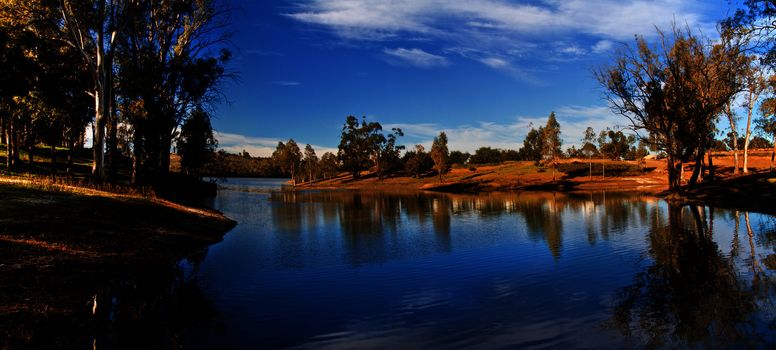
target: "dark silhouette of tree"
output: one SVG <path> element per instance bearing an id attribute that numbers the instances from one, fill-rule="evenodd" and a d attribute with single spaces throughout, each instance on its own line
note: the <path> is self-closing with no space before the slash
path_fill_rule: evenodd
<path id="1" fill-rule="evenodd" d="M 302 154 L 297 144 L 293 139 L 290 139 L 284 144 L 280 141 L 272 155 L 272 158 L 279 167 L 290 174 L 293 184 L 296 185 L 297 181 L 297 171 L 299 168 L 302 157 Z"/>
<path id="2" fill-rule="evenodd" d="M 542 150 L 544 142 L 543 138 L 544 136 L 544 128 L 540 127 L 539 129 L 531 128 L 527 134 L 523 142 L 523 146 L 520 150 L 521 155 L 521 159 L 531 161 L 538 163 L 542 160 Z"/>
<path id="3" fill-rule="evenodd" d="M 181 158 L 181 167 L 185 173 L 201 178 L 201 171 L 204 166 L 210 159 L 213 155 L 217 146 L 217 141 L 213 134 L 213 129 L 210 120 L 210 115 L 204 110 L 199 108 L 192 111 L 190 116 L 185 121 L 181 128 L 181 132 L 178 138 L 176 147 Z"/>
<path id="4" fill-rule="evenodd" d="M 427 153 L 422 145 L 416 145 L 414 150 L 406 152 L 403 158 L 405 165 L 405 172 L 409 175 L 418 178 L 432 169 L 434 164 L 433 160 L 429 154 Z"/>
<path id="5" fill-rule="evenodd" d="M 338 161 L 336 155 L 330 152 L 325 152 L 321 157 L 319 164 L 319 168 L 324 178 L 330 178 L 338 173 L 339 169 Z"/>
<path id="6" fill-rule="evenodd" d="M 472 156 L 467 152 L 455 151 L 451 151 L 450 154 L 449 159 L 451 164 L 466 164 L 469 159 Z"/>
<path id="7" fill-rule="evenodd" d="M 302 161 L 302 166 L 307 177 L 307 181 L 311 181 L 315 179 L 317 172 L 319 171 L 318 166 L 319 161 L 314 149 L 310 144 L 306 144 L 304 152 L 304 158 Z"/>
<path id="8" fill-rule="evenodd" d="M 481 147 L 475 151 L 475 152 L 469 159 L 469 163 L 474 164 L 481 164 L 498 163 L 502 161 L 501 152 L 497 149 L 489 147 Z"/>
<path id="9" fill-rule="evenodd" d="M 694 159 L 696 164 L 689 183 L 696 183 L 706 151 L 710 146 L 716 119 L 732 96 L 740 90 L 739 77 L 741 70 L 739 58 L 741 54 L 740 42 L 724 32 L 719 41 L 712 44 L 691 33 L 689 29 L 684 31 L 674 28 L 670 38 L 659 30 L 660 43 L 658 47 L 652 48 L 642 36 L 636 39 L 636 48 L 626 48 L 613 65 L 602 67 L 594 73 L 604 90 L 604 94 L 613 111 L 629 120 L 629 128 L 635 131 L 646 131 L 650 136 L 640 138 L 660 151 L 664 151 L 668 157 L 668 167 L 669 189 L 676 190 L 680 185 L 679 173 L 683 163 Z"/>

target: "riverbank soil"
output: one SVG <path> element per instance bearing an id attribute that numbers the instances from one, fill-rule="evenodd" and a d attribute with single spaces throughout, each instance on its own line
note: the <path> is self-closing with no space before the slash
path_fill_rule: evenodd
<path id="1" fill-rule="evenodd" d="M 166 201 L 42 183 L 18 178 L 0 177 L 0 348 L 37 347 L 80 347 L 88 343 L 94 316 L 110 305 L 110 301 L 97 305 L 97 291 L 132 276 L 143 275 L 144 271 L 165 269 L 179 260 L 221 240 L 224 234 L 234 226 L 234 222 L 215 211 L 189 208 Z"/>

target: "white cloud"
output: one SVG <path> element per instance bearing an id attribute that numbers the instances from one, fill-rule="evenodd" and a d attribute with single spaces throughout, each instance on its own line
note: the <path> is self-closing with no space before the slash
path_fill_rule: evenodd
<path id="1" fill-rule="evenodd" d="M 286 142 L 288 139 L 282 139 L 263 137 L 255 137 L 232 133 L 220 132 L 216 131 L 215 136 L 219 144 L 219 148 L 231 153 L 239 153 L 244 150 L 248 152 L 253 156 L 257 156 L 266 157 L 270 156 L 277 146 L 278 142 Z M 327 147 L 316 145 L 310 145 L 315 149 L 316 153 L 319 157 L 326 152 L 338 153 L 336 148 Z M 294 140 L 299 144 L 300 148 L 304 147 L 306 143 L 299 140 Z"/>
<path id="2" fill-rule="evenodd" d="M 349 43 L 366 42 L 406 42 L 410 40 L 420 40 L 450 50 L 518 79 L 537 84 L 539 80 L 523 68 L 517 60 L 527 58 L 552 62 L 566 62 L 582 58 L 591 53 L 600 54 L 610 50 L 614 41 L 632 41 L 635 33 L 650 38 L 656 35 L 655 26 L 668 29 L 673 21 L 695 28 L 702 28 L 707 35 L 712 35 L 716 18 L 704 22 L 703 15 L 712 5 L 700 1 L 680 0 L 544 0 L 530 4 L 510 2 L 505 0 L 303 0 L 286 15 L 301 22 L 319 26 Z M 383 51 L 391 58 L 390 63 L 403 63 L 418 67 L 433 67 L 450 65 L 449 59 L 418 49 L 399 48 Z M 566 41 L 565 47 L 558 47 L 556 43 Z"/>
<path id="3" fill-rule="evenodd" d="M 401 63 L 408 64 L 416 67 L 427 68 L 446 66 L 450 63 L 449 62 L 446 57 L 432 54 L 417 48 L 410 49 L 400 48 L 394 49 L 385 49 L 383 52 L 392 58 L 399 59 Z"/>
<path id="4" fill-rule="evenodd" d="M 667 27 L 673 20 L 693 26 L 710 24 L 702 23 L 700 14 L 705 6 L 702 2 L 671 0 L 601 0 L 593 2 L 585 0 L 546 0 L 535 5 L 514 3 L 498 0 L 397 0 L 393 1 L 373 0 L 309 0 L 301 5 L 299 9 L 287 15 L 300 21 L 329 27 L 341 36 L 349 39 L 370 40 L 390 39 L 396 35 L 407 33 L 442 37 L 464 33 L 472 29 L 498 30 L 500 34 L 520 34 L 543 35 L 575 33 L 598 36 L 604 39 L 624 40 L 632 38 L 633 34 L 654 35 L 654 26 Z M 462 22 L 468 24 L 460 28 Z"/>
<path id="5" fill-rule="evenodd" d="M 609 51 L 613 48 L 614 44 L 612 41 L 608 40 L 601 40 L 592 46 L 591 51 L 596 54 L 598 54 L 605 53 Z"/>
<path id="6" fill-rule="evenodd" d="M 488 57 L 490 58 L 484 58 L 480 60 L 482 63 L 492 68 L 497 69 L 501 69 L 510 66 L 509 62 L 505 61 L 504 59 L 492 57 Z"/>
<path id="7" fill-rule="evenodd" d="M 294 81 L 273 81 L 269 83 L 273 85 L 284 86 L 300 86 L 301 84 L 300 82 Z"/>
<path id="8" fill-rule="evenodd" d="M 426 148 L 430 147 L 433 137 L 444 131 L 448 137 L 450 149 L 472 152 L 481 147 L 486 146 L 505 149 L 518 149 L 522 146 L 522 142 L 530 128 L 543 126 L 546 122 L 548 114 L 537 116 L 519 116 L 514 118 L 512 122 L 500 123 L 482 121 L 472 124 L 452 126 L 429 123 L 416 124 L 408 123 L 386 124 L 384 128 L 398 127 L 404 131 L 405 137 L 400 141 L 409 148 L 416 144 L 422 144 Z M 597 133 L 607 127 L 615 129 L 623 124 L 623 119 L 613 114 L 607 106 L 562 106 L 555 110 L 556 116 L 561 127 L 564 148 L 573 145 L 579 147 L 586 128 L 593 127 Z"/>

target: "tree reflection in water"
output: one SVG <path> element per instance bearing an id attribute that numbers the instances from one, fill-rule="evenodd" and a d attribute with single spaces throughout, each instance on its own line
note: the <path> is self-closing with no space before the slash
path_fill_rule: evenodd
<path id="1" fill-rule="evenodd" d="M 762 285 L 748 213 L 744 214 L 751 249 L 747 258 L 752 266 L 751 281 L 747 281 L 747 275 L 737 271 L 735 261 L 739 248 L 737 219 L 732 246 L 732 253 L 728 256 L 723 255 L 713 240 L 714 210 L 692 206 L 682 206 L 669 204 L 667 208 L 667 220 L 662 219 L 661 207 L 653 208 L 648 236 L 649 253 L 654 263 L 635 276 L 635 282 L 621 292 L 614 309 L 613 325 L 633 340 L 650 348 L 684 346 L 718 347 L 735 345 L 756 347 L 774 343 L 773 335 L 763 332 L 762 327 L 773 328 L 773 320 L 762 315 L 773 315 L 771 288 Z"/>
<path id="2" fill-rule="evenodd" d="M 212 327 L 218 314 L 211 300 L 203 293 L 195 276 L 198 263 L 206 255 L 205 251 L 190 258 L 185 263 L 195 271 L 188 271 L 181 265 L 173 265 L 160 269 L 156 267 L 114 285 L 108 286 L 98 291 L 87 306 L 92 315 L 90 340 L 94 348 L 124 348 L 128 349 L 175 348 L 186 348 L 187 334 L 200 327 Z"/>

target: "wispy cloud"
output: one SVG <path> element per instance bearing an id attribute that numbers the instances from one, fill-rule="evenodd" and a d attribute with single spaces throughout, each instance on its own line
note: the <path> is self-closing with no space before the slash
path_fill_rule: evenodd
<path id="1" fill-rule="evenodd" d="M 300 82 L 294 81 L 271 81 L 270 84 L 280 86 L 300 86 L 301 84 Z"/>
<path id="2" fill-rule="evenodd" d="M 300 22 L 318 26 L 331 32 L 344 41 L 352 44 L 362 42 L 405 43 L 411 41 L 424 41 L 442 50 L 452 47 L 478 52 L 478 55 L 461 55 L 520 79 L 535 82 L 536 78 L 522 69 L 516 60 L 528 58 L 556 62 L 576 60 L 590 54 L 600 54 L 610 50 L 614 41 L 630 41 L 635 33 L 649 37 L 656 35 L 655 26 L 666 28 L 674 21 L 694 27 L 704 28 L 709 35 L 713 31 L 714 20 L 704 22 L 703 15 L 709 5 L 702 2 L 683 0 L 601 0 L 593 2 L 586 0 L 543 0 L 529 4 L 510 2 L 503 0 L 397 0 L 393 1 L 371 0 L 302 0 L 296 8 L 285 15 Z M 397 48 L 383 50 L 392 63 L 401 63 L 417 67 L 434 67 L 451 65 L 446 57 L 418 49 Z M 556 47 L 558 41 L 568 41 L 564 47 Z"/>
<path id="3" fill-rule="evenodd" d="M 417 67 L 426 68 L 445 66 L 449 65 L 449 60 L 445 57 L 429 53 L 421 49 L 415 48 L 412 49 L 400 48 L 394 49 L 385 49 L 383 52 L 390 58 L 389 62 L 396 63 L 406 64 Z M 395 59 L 399 59 L 398 63 Z"/>
<path id="4" fill-rule="evenodd" d="M 283 139 L 267 137 L 257 137 L 249 136 L 233 133 L 220 132 L 216 131 L 215 136 L 219 144 L 219 148 L 231 153 L 238 153 L 244 150 L 248 152 L 253 156 L 257 156 L 266 157 L 271 156 L 276 147 L 279 142 L 286 142 L 288 139 Z M 336 148 L 315 145 L 311 145 L 315 150 L 317 155 L 320 156 L 326 152 L 338 153 Z M 306 143 L 301 140 L 295 140 L 302 148 Z"/>
<path id="5" fill-rule="evenodd" d="M 601 40 L 592 46 L 591 51 L 594 53 L 599 54 L 608 52 L 613 48 L 614 44 L 612 41 L 608 40 Z"/>

